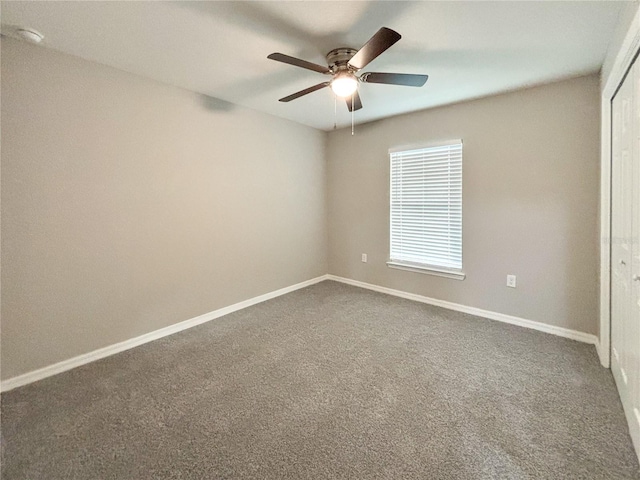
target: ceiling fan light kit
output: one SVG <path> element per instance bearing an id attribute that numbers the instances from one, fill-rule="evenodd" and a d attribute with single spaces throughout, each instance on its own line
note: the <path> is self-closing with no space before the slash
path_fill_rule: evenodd
<path id="1" fill-rule="evenodd" d="M 331 88 L 336 95 L 340 97 L 350 97 L 356 90 L 358 86 L 358 81 L 354 74 L 349 72 L 341 72 L 336 75 L 331 82 Z"/>
<path id="2" fill-rule="evenodd" d="M 396 32 L 383 26 L 360 50 L 346 47 L 338 48 L 331 51 L 326 55 L 327 67 L 280 53 L 272 53 L 266 58 L 331 76 L 331 80 L 313 86 L 278 100 L 282 102 L 288 102 L 313 92 L 329 86 L 337 96 L 344 98 L 350 112 L 361 109 L 362 105 L 358 91 L 358 83 L 372 83 L 420 87 L 424 85 L 428 79 L 428 75 L 366 72 L 357 77 L 356 73 L 363 68 L 398 41 L 402 36 Z"/>

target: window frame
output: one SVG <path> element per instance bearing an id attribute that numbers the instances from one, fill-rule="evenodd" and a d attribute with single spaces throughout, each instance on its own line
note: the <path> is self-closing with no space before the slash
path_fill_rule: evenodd
<path id="1" fill-rule="evenodd" d="M 463 260 L 463 231 L 462 202 L 463 192 L 461 189 L 460 196 L 461 205 L 460 208 L 460 250 L 461 248 L 460 258 L 461 268 L 451 268 L 441 265 L 421 263 L 395 259 L 391 258 L 392 234 L 392 205 L 393 177 L 392 154 L 416 150 L 433 148 L 456 145 L 460 144 L 461 152 L 460 162 L 461 174 L 460 187 L 463 188 L 463 177 L 462 173 L 463 161 L 463 139 L 450 139 L 450 140 L 401 146 L 392 148 L 388 150 L 389 160 L 389 190 L 388 194 L 389 206 L 389 232 L 388 257 L 387 266 L 391 268 L 425 274 L 438 276 L 460 280 L 464 280 L 467 277 L 463 270 L 464 265 Z"/>

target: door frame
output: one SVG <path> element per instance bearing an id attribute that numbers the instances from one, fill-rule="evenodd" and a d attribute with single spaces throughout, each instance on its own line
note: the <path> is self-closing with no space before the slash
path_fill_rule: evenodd
<path id="1" fill-rule="evenodd" d="M 601 364 L 606 368 L 610 368 L 611 348 L 611 341 L 610 337 L 611 327 L 611 200 L 612 131 L 611 103 L 627 72 L 640 51 L 640 7 L 636 12 L 620 49 L 616 56 L 611 72 L 607 78 L 602 80 L 603 84 L 601 90 L 601 151 L 600 174 L 601 178 L 600 197 L 600 328 L 599 341 L 596 345 Z"/>

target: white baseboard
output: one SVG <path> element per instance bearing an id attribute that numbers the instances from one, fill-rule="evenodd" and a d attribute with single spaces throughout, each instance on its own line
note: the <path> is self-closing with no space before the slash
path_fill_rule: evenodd
<path id="1" fill-rule="evenodd" d="M 274 291 L 207 313 L 173 325 L 90 352 L 5 380 L 0 383 L 0 391 L 5 392 L 10 390 L 72 369 L 135 347 L 199 325 L 231 313 L 294 291 L 320 282 L 328 279 L 328 275 L 324 275 L 297 284 Z"/>
<path id="2" fill-rule="evenodd" d="M 327 275 L 328 279 L 355 286 L 391 295 L 452 310 L 470 314 L 489 319 L 519 326 L 544 332 L 578 341 L 598 346 L 598 341 L 597 336 L 574 330 L 550 325 L 517 317 L 445 301 L 376 285 L 332 275 Z"/>
<path id="3" fill-rule="evenodd" d="M 0 391 L 5 392 L 72 369 L 135 347 L 199 325 L 231 313 L 265 301 L 326 280 L 331 280 L 391 295 L 478 316 L 489 319 L 520 326 L 595 345 L 600 356 L 600 350 L 597 337 L 586 333 L 533 321 L 521 318 L 415 294 L 328 274 L 243 301 L 137 337 L 90 352 L 0 382 Z"/>
<path id="4" fill-rule="evenodd" d="M 602 347 L 599 339 L 597 339 L 595 345 L 596 351 L 601 364 L 606 368 L 607 368 L 607 365 L 604 364 L 602 354 Z"/>

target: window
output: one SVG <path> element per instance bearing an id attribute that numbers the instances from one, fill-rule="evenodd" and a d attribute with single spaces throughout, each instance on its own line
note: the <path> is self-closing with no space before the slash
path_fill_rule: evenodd
<path id="1" fill-rule="evenodd" d="M 406 269 L 463 279 L 462 266 L 462 140 L 455 140 L 428 147 L 390 151 L 390 259 L 388 263 L 390 267 Z"/>

